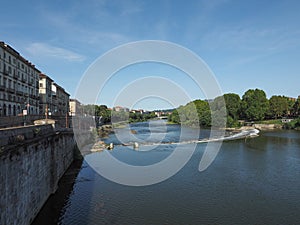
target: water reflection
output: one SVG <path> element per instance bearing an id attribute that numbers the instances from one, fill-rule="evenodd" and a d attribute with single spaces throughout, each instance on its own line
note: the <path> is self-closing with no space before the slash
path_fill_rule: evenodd
<path id="1" fill-rule="evenodd" d="M 58 189 L 55 194 L 50 196 L 48 200 L 39 213 L 31 225 L 52 225 L 58 223 L 62 214 L 64 214 L 70 203 L 69 200 L 74 191 L 74 184 L 80 181 L 76 179 L 82 168 L 82 160 L 75 160 L 70 166 L 69 168 L 63 176 L 58 185 Z"/>

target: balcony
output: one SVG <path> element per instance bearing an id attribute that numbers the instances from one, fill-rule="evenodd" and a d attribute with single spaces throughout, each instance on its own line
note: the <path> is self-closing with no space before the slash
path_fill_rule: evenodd
<path id="1" fill-rule="evenodd" d="M 15 79 L 19 79 L 19 75 L 16 73 L 14 73 L 13 76 Z"/>
<path id="2" fill-rule="evenodd" d="M 30 94 L 29 97 L 33 99 L 36 99 L 37 96 L 36 95 Z"/>
<path id="3" fill-rule="evenodd" d="M 11 88 L 7 88 L 8 92 L 13 93 L 15 93 L 15 89 Z"/>
<path id="4" fill-rule="evenodd" d="M 6 97 L 6 95 L 2 95 L 4 96 L 0 95 L 0 100 L 7 100 Z"/>
<path id="5" fill-rule="evenodd" d="M 20 99 L 22 98 L 16 98 L 15 102 L 20 103 L 25 103 Z"/>
<path id="6" fill-rule="evenodd" d="M 6 86 L 4 84 L 0 84 L 0 90 L 5 91 L 6 90 Z"/>
<path id="7" fill-rule="evenodd" d="M 18 90 L 17 89 L 16 94 L 22 96 L 23 94 L 24 93 L 20 90 Z"/>

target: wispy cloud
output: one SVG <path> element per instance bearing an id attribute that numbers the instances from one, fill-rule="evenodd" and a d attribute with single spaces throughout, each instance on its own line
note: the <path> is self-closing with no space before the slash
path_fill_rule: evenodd
<path id="1" fill-rule="evenodd" d="M 31 56 L 38 57 L 51 58 L 61 60 L 65 60 L 71 62 L 80 62 L 85 60 L 85 56 L 79 54 L 67 49 L 50 45 L 46 43 L 41 43 L 37 42 L 39 43 L 33 43 L 29 45 L 26 49 L 26 50 Z"/>
<path id="2" fill-rule="evenodd" d="M 48 25 L 49 30 L 52 30 L 58 33 L 57 38 L 54 42 L 60 41 L 64 42 L 66 40 L 74 45 L 73 46 L 80 49 L 84 45 L 84 51 L 90 50 L 92 51 L 96 49 L 106 50 L 121 44 L 134 40 L 134 38 L 132 38 L 123 32 L 123 33 L 118 29 L 114 28 L 114 26 L 109 26 L 110 23 L 117 24 L 115 16 L 111 15 L 104 9 L 99 6 L 95 5 L 95 9 L 97 7 L 101 8 L 98 10 L 90 11 L 90 15 L 86 16 L 86 20 L 82 24 L 82 21 L 78 19 L 78 16 L 76 15 L 77 9 L 71 10 L 67 13 L 64 14 L 59 12 L 49 11 L 42 10 L 41 16 L 43 19 L 44 23 Z M 133 13 L 128 11 L 124 10 L 120 13 L 124 14 Z M 140 9 L 136 8 L 132 11 L 137 11 Z M 125 25 L 121 27 L 125 29 Z M 76 43 L 76 46 L 73 44 Z"/>
<path id="3" fill-rule="evenodd" d="M 213 51 L 220 49 L 234 51 L 242 51 L 245 53 L 277 53 L 284 50 L 295 47 L 299 46 L 299 31 L 288 32 L 284 29 L 265 28 L 241 27 L 228 27 L 226 28 L 216 28 L 202 36 L 201 39 L 202 43 L 209 49 Z"/>

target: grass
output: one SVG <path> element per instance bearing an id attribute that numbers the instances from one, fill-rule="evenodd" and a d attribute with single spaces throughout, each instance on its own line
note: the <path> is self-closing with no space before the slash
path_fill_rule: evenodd
<path id="1" fill-rule="evenodd" d="M 282 125 L 283 124 L 281 120 L 282 119 L 275 119 L 271 120 L 266 120 L 254 122 L 257 124 L 278 124 Z"/>

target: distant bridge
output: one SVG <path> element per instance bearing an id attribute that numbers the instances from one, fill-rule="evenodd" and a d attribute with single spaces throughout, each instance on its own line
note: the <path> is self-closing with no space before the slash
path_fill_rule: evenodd
<path id="1" fill-rule="evenodd" d="M 168 117 L 166 116 L 160 116 L 156 118 L 160 119 L 168 119 Z"/>

